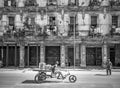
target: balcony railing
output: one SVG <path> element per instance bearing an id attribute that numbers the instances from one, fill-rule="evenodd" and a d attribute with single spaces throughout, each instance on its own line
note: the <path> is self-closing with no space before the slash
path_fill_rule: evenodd
<path id="1" fill-rule="evenodd" d="M 55 26 L 48 25 L 42 28 L 44 29 L 41 29 L 40 25 L 38 28 L 36 25 L 36 29 L 31 30 L 27 29 L 26 29 L 23 27 L 19 28 L 21 27 L 17 27 L 13 26 L 15 27 L 6 26 L 4 27 L 3 36 L 6 38 L 26 38 L 27 36 L 30 37 L 28 36 L 37 37 L 42 37 L 46 38 L 48 36 L 58 36 L 59 34 L 60 29 L 58 30 L 59 25 L 53 25 Z M 107 36 L 112 37 L 116 36 L 120 36 L 120 27 L 115 28 L 111 28 L 111 30 L 107 33 L 109 34 L 101 34 L 103 33 L 102 30 L 104 30 L 100 28 L 102 28 L 101 25 L 99 25 L 95 28 L 93 28 L 89 27 L 90 23 L 89 26 L 87 23 L 85 26 L 88 25 L 87 28 L 89 29 L 86 29 L 86 27 L 84 28 L 84 25 L 81 25 L 83 27 L 79 29 L 80 25 L 78 25 L 78 23 L 75 27 L 75 29 L 73 28 L 71 31 L 69 27 L 68 29 L 68 33 L 66 34 L 69 34 L 65 36 L 68 37 L 74 36 L 74 33 L 76 38 L 78 36 L 79 37 L 84 35 L 79 35 L 82 33 L 89 34 L 85 36 L 90 36 L 94 38 L 94 37 Z M 112 27 L 111 25 L 107 25 L 107 26 Z M 2 29 L 3 26 L 0 27 Z M 73 31 L 75 30 L 75 32 Z"/>

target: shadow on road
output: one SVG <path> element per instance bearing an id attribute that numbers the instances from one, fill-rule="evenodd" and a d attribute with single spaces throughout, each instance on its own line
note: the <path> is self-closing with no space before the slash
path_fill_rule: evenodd
<path id="1" fill-rule="evenodd" d="M 95 74 L 95 76 L 108 76 L 105 74 Z"/>
<path id="2" fill-rule="evenodd" d="M 61 83 L 63 81 L 49 81 L 47 80 L 40 83 L 37 83 L 33 80 L 26 80 L 21 83 L 23 84 L 35 84 L 48 83 Z"/>

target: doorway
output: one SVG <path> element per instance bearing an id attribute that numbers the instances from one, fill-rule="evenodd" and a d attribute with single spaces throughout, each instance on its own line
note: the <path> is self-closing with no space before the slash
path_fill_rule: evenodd
<path id="1" fill-rule="evenodd" d="M 40 46 L 27 45 L 29 46 L 25 46 L 25 66 L 29 66 L 27 67 L 32 66 L 38 66 L 38 65 L 40 61 Z"/>
<path id="2" fill-rule="evenodd" d="M 55 61 L 58 61 L 60 66 L 60 46 L 46 46 L 45 51 L 45 60 L 46 64 L 50 64 L 53 65 L 57 62 Z"/>
<path id="3" fill-rule="evenodd" d="M 68 47 L 68 66 L 73 66 L 74 64 L 74 48 L 72 47 Z"/>
<path id="4" fill-rule="evenodd" d="M 110 61 L 111 61 L 113 66 L 115 66 L 115 48 L 113 47 L 111 47 L 109 51 L 110 51 Z"/>
<path id="5" fill-rule="evenodd" d="M 102 48 L 100 47 L 87 47 L 86 50 L 86 65 L 91 66 L 101 66 L 102 64 Z"/>

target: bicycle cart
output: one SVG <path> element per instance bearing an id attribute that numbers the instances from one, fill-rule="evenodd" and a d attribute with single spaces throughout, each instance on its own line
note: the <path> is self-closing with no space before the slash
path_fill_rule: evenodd
<path id="1" fill-rule="evenodd" d="M 63 75 L 61 71 L 57 71 L 53 74 L 56 76 L 53 77 L 52 74 L 50 75 L 47 74 L 47 72 L 51 72 L 51 70 L 45 70 L 35 69 L 32 71 L 37 71 L 39 72 L 35 75 L 34 79 L 36 83 L 40 83 L 46 80 L 46 78 L 52 78 L 62 79 L 62 80 L 66 79 L 67 76 L 69 76 L 69 82 L 73 83 L 76 82 L 77 78 L 75 75 L 70 75 L 69 71 L 67 74 Z"/>

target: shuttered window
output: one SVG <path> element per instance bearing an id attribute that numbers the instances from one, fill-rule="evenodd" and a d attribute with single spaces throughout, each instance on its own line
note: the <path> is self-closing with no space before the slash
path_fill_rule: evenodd
<path id="1" fill-rule="evenodd" d="M 12 17 L 9 17 L 9 26 L 14 26 L 14 17 L 10 16 Z"/>
<path id="2" fill-rule="evenodd" d="M 91 26 L 97 27 L 97 16 L 91 16 Z"/>
<path id="3" fill-rule="evenodd" d="M 118 27 L 118 16 L 112 16 L 112 26 Z"/>

